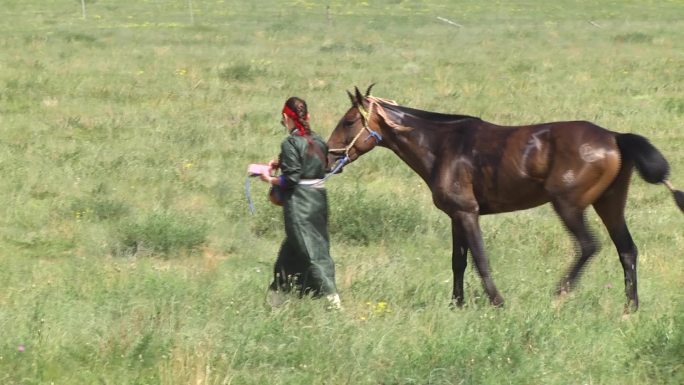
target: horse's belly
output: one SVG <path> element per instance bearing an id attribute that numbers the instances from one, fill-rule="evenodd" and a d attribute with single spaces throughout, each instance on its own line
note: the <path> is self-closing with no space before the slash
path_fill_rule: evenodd
<path id="1" fill-rule="evenodd" d="M 516 211 L 536 207 L 549 202 L 550 198 L 548 194 L 545 190 L 542 185 L 531 181 L 529 185 L 523 186 L 516 186 L 505 191 L 501 191 L 491 192 L 485 196 L 478 198 L 479 210 L 482 215 Z"/>

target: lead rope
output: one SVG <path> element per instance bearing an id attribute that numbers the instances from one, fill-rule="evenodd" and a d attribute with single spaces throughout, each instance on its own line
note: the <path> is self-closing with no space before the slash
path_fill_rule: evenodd
<path id="1" fill-rule="evenodd" d="M 244 185 L 246 197 L 248 204 L 249 209 L 251 214 L 254 215 L 256 211 L 253 202 L 250 191 L 251 185 L 250 178 L 254 176 L 255 175 L 248 175 L 245 179 L 245 183 Z"/>
<path id="2" fill-rule="evenodd" d="M 257 212 L 256 211 L 252 198 L 251 193 L 251 182 L 250 178 L 258 176 L 259 175 L 248 175 L 245 180 L 244 189 L 245 187 L 245 193 L 250 213 L 253 215 Z M 349 157 L 346 156 L 338 162 L 331 172 L 327 173 L 324 178 L 314 183 L 308 186 L 315 186 L 321 184 L 334 175 L 349 161 Z"/>

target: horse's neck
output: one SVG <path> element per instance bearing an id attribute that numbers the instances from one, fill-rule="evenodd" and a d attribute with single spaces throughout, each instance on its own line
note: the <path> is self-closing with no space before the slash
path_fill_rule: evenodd
<path id="1" fill-rule="evenodd" d="M 433 133 L 426 132 L 426 130 L 412 127 L 407 127 L 404 129 L 399 129 L 386 126 L 384 132 L 386 129 L 382 145 L 390 149 L 423 179 L 427 182 L 429 179 L 435 164 L 437 144 Z"/>

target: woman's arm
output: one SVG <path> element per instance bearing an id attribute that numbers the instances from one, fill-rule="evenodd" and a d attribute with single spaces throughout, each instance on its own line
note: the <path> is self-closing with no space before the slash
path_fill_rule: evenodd
<path id="1" fill-rule="evenodd" d="M 279 165 L 281 172 L 279 183 L 282 188 L 291 188 L 300 183 L 302 166 L 302 156 L 301 151 L 298 147 L 297 141 L 300 137 L 290 136 L 281 144 L 281 152 L 279 158 Z"/>

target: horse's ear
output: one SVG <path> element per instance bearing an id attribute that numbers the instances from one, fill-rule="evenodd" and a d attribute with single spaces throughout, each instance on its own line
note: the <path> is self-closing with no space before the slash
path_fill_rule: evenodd
<path id="1" fill-rule="evenodd" d="M 364 98 L 360 92 L 358 88 L 358 87 L 355 86 L 355 95 L 358 106 L 359 105 L 363 106 L 363 100 Z"/>
<path id="2" fill-rule="evenodd" d="M 367 97 L 371 95 L 371 90 L 376 83 L 372 83 L 367 89 L 365 95 Z"/>
<path id="3" fill-rule="evenodd" d="M 354 96 L 350 93 L 352 92 L 346 91 L 349 98 L 351 102 L 352 106 L 352 107 L 356 105 L 356 101 L 355 103 Z"/>

